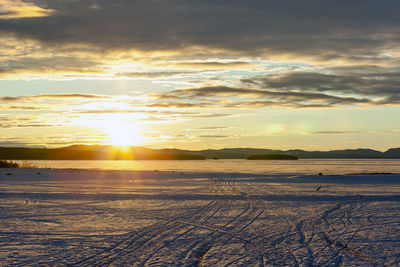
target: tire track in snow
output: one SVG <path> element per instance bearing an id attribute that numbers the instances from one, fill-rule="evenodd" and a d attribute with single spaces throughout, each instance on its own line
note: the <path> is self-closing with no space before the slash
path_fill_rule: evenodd
<path id="1" fill-rule="evenodd" d="M 248 218 L 244 218 L 243 221 L 241 220 L 234 223 L 236 224 L 232 227 L 230 227 L 229 232 L 231 232 L 232 233 L 228 236 L 225 235 L 220 233 L 213 233 L 217 235 L 216 237 L 211 236 L 207 238 L 212 239 L 214 240 L 217 239 L 217 242 L 215 240 L 214 243 L 217 243 L 220 238 L 224 237 L 228 238 L 219 246 L 224 246 L 233 239 L 239 236 L 240 236 L 241 231 L 243 231 L 254 223 L 263 213 L 263 211 L 257 213 L 252 219 Z M 205 258 L 205 254 L 207 253 L 202 253 L 198 256 L 199 260 L 199 264 L 197 265 L 201 266 L 202 262 Z M 243 222 L 245 222 L 248 221 L 244 226 L 238 229 L 238 228 L 242 223 Z M 253 207 L 250 212 L 253 214 L 253 211 L 258 211 Z M 210 246 L 208 250 L 206 252 L 208 253 L 212 246 Z M 247 239 L 247 237 L 245 237 L 241 236 L 242 239 Z M 246 213 L 246 217 L 249 216 L 249 212 L 247 215 Z M 262 254 L 261 257 L 263 257 Z"/>
<path id="2" fill-rule="evenodd" d="M 259 262 L 260 266 L 263 266 L 265 261 L 264 257 L 264 253 L 262 248 L 252 242 L 251 238 L 249 238 L 249 234 L 244 234 L 244 231 L 252 225 L 265 211 L 255 204 L 257 199 L 249 196 L 249 192 L 242 187 L 238 188 L 239 187 L 234 186 L 234 182 L 228 183 L 228 186 L 230 186 L 232 191 L 234 191 L 243 196 L 242 192 L 247 191 L 245 194 L 247 197 L 248 203 L 248 207 L 251 206 L 250 210 L 247 214 L 243 213 L 239 214 L 235 219 L 228 223 L 223 227 L 225 227 L 229 224 L 235 223 L 235 225 L 231 226 L 229 230 L 229 236 L 225 233 L 212 233 L 205 238 L 212 239 L 220 239 L 223 237 L 227 238 L 222 243 L 217 245 L 224 247 L 233 239 L 238 240 L 244 240 L 243 246 L 249 245 L 254 248 L 250 250 L 256 249 L 256 253 L 259 254 Z M 201 248 L 204 246 L 203 244 L 207 245 L 206 239 L 202 239 L 199 244 L 194 244 Z M 246 257 L 254 255 L 254 251 L 251 253 L 247 252 L 247 256 L 239 257 L 242 259 Z M 202 253 L 200 253 L 200 259 L 204 260 Z M 197 261 L 198 265 L 202 265 L 202 261 Z M 237 220 L 240 218 L 242 220 Z M 248 210 L 249 208 L 245 209 Z"/>
<path id="3" fill-rule="evenodd" d="M 127 240 L 123 242 L 130 241 L 128 245 L 121 249 L 112 248 L 113 252 L 109 255 L 96 255 L 93 260 L 85 263 L 86 264 L 103 263 L 104 259 L 112 257 L 112 259 L 105 262 L 107 265 L 121 260 L 119 258 L 134 257 L 136 262 L 140 261 L 135 255 L 139 254 L 139 250 L 153 249 L 154 244 L 149 244 L 156 239 L 156 244 L 166 239 L 170 236 L 175 234 L 180 228 L 181 224 L 176 221 L 181 220 L 199 220 L 203 219 L 208 220 L 215 215 L 217 211 L 227 204 L 227 200 L 223 201 L 222 204 L 217 205 L 220 201 L 215 198 L 215 199 L 205 206 L 204 206 L 199 210 L 185 214 L 182 216 L 170 219 L 164 218 L 156 218 L 167 223 L 159 223 L 149 226 L 149 230 L 143 233 L 137 238 Z M 150 233 L 153 235 L 143 242 L 139 242 L 141 238 Z M 130 255 L 133 250 L 135 251 L 134 255 Z M 214 184 L 211 189 L 215 188 Z M 136 245 L 136 247 L 134 243 L 140 243 Z M 144 255 L 147 255 L 146 250 Z M 212 212 L 214 208 L 216 211 Z M 209 212 L 212 214 L 208 216 Z"/>
<path id="4" fill-rule="evenodd" d="M 204 237 L 199 241 L 195 242 L 183 255 L 185 259 L 187 265 L 187 261 L 191 258 L 196 260 L 190 260 L 195 263 L 204 253 L 210 249 L 209 242 L 203 242 L 207 237 L 216 235 L 223 236 L 233 237 L 233 234 L 228 231 L 232 230 L 242 223 L 249 221 L 249 217 L 244 218 L 236 225 L 229 225 L 241 218 L 247 212 L 249 212 L 249 208 L 247 208 L 244 210 L 233 219 L 232 219 L 227 223 L 223 226 L 218 226 L 214 224 L 206 223 L 199 224 L 198 222 L 194 221 L 179 221 L 184 225 L 192 227 L 182 234 L 177 238 L 173 240 L 176 241 L 181 237 L 184 237 L 196 228 L 206 230 L 212 232 L 208 236 Z M 215 181 L 217 186 L 218 186 L 219 192 L 227 192 L 227 186 L 221 183 L 225 181 L 221 179 L 220 181 Z M 197 252 L 195 258 L 193 251 L 200 251 L 200 253 Z M 163 245 L 161 249 L 166 248 Z M 250 201 L 248 205 L 252 205 Z M 235 235 L 234 238 L 239 239 Z M 145 262 L 146 264 L 149 260 Z M 230 226 L 230 229 L 227 227 Z M 197 246 L 197 249 L 194 248 Z M 244 242 L 248 242 L 247 240 Z"/>
<path id="5" fill-rule="evenodd" d="M 196 226 L 191 226 L 190 228 L 177 236 L 173 237 L 172 239 L 167 241 L 162 244 L 149 255 L 145 260 L 141 262 L 139 266 L 144 266 L 148 262 L 158 253 L 162 250 L 169 247 L 170 244 L 175 242 L 179 239 L 187 235 L 192 231 L 198 227 Z M 225 201 L 222 205 L 218 207 L 215 211 L 205 218 L 201 218 L 203 217 L 203 215 L 197 216 L 200 218 L 198 219 L 202 224 L 206 223 L 210 220 L 226 205 L 231 201 Z M 219 186 L 220 182 L 220 181 L 216 179 L 212 179 L 213 183 L 209 186 L 210 191 L 216 193 L 220 192 L 224 192 L 223 188 Z M 187 227 L 187 225 L 180 225 L 180 228 Z M 180 231 L 179 230 L 178 226 L 175 232 L 176 232 Z M 195 221 L 193 219 L 193 218 L 191 220 Z"/>
<path id="6" fill-rule="evenodd" d="M 352 218 L 350 215 L 350 210 L 354 211 L 356 209 L 360 209 L 360 204 L 354 209 L 350 209 L 345 211 L 346 218 L 347 224 L 345 225 L 345 229 L 339 236 L 335 238 L 331 238 L 329 235 L 325 235 L 324 238 L 325 240 L 336 253 L 329 259 L 322 263 L 333 261 L 342 263 L 342 251 L 347 253 L 358 258 L 376 265 L 377 263 L 376 261 L 367 255 L 356 250 L 350 246 L 350 244 L 356 235 L 364 226 L 360 225 L 357 229 L 350 229 L 350 226 L 356 224 L 352 222 Z M 345 234 L 347 235 L 351 234 L 350 238 L 346 240 L 342 238 Z M 344 222 L 343 218 L 341 222 Z M 365 206 L 366 204 L 362 205 Z"/>
<path id="7" fill-rule="evenodd" d="M 308 219 L 309 223 L 314 226 L 313 231 L 316 232 L 316 228 L 320 234 L 319 236 L 326 244 L 325 246 L 313 254 L 314 259 L 313 264 L 319 265 L 328 264 L 334 264 L 339 265 L 343 264 L 343 259 L 341 252 L 347 252 L 364 260 L 371 261 L 372 259 L 367 255 L 360 253 L 354 249 L 350 248 L 349 245 L 355 236 L 364 226 L 361 226 L 354 230 L 355 222 L 352 221 L 353 218 L 351 214 L 355 211 L 360 209 L 367 204 L 361 205 L 359 203 L 351 202 L 341 202 L 335 204 L 335 206 L 325 211 L 320 218 L 312 220 Z M 327 248 L 332 257 L 325 259 L 322 262 L 318 262 L 318 256 Z M 350 238 L 345 238 L 350 234 Z"/>
<path id="8" fill-rule="evenodd" d="M 205 258 L 207 254 L 216 243 L 220 242 L 220 239 L 226 235 L 213 231 L 205 237 L 192 245 L 185 253 L 185 259 L 192 262 L 192 265 L 197 266 L 202 266 Z M 219 228 L 224 230 L 228 230 L 232 235 L 236 232 L 240 232 L 236 229 L 244 222 L 246 222 L 253 216 L 252 214 L 255 210 L 251 201 L 247 197 L 247 204 L 246 208 L 232 219 Z M 234 193 L 238 195 L 242 195 L 242 190 L 235 186 L 233 181 L 223 181 L 226 188 L 230 188 L 229 191 Z M 227 241 L 226 241 L 221 245 L 218 246 L 224 246 L 233 237 L 228 237 Z M 254 220 L 249 220 L 251 221 L 248 226 L 254 222 Z M 241 230 L 245 229 L 247 226 L 241 228 Z"/>
<path id="9" fill-rule="evenodd" d="M 281 250 L 286 251 L 286 253 L 290 255 L 293 261 L 291 264 L 293 266 L 299 266 L 299 261 L 298 259 L 291 249 L 284 246 L 278 245 L 281 243 L 276 241 L 282 238 L 282 231 L 277 231 L 275 232 L 270 232 L 270 236 L 266 237 L 265 235 L 261 235 L 257 234 L 252 240 L 261 239 L 263 244 L 268 244 L 273 246 L 274 251 L 267 253 L 266 258 L 269 255 L 275 255 L 280 258 L 279 265 L 284 261 L 285 256 L 282 252 L 276 253 Z M 288 225 L 288 228 L 294 227 L 294 223 L 290 220 L 282 216 L 277 212 L 274 209 L 270 208 L 260 196 L 261 195 L 265 194 L 265 191 L 262 191 L 257 187 L 253 184 L 249 183 L 246 183 L 246 187 L 251 188 L 251 193 L 254 193 L 254 197 L 259 204 L 265 212 L 279 219 L 284 224 Z M 276 234 L 281 236 L 271 241 L 271 237 L 275 235 Z M 292 236 L 292 234 L 286 236 Z M 271 258 L 271 256 L 268 257 Z M 271 191 L 266 191 L 269 192 Z M 272 260 L 274 259 L 269 259 Z M 272 263 L 267 263 L 270 264 Z"/>
<path id="10" fill-rule="evenodd" d="M 176 241 L 180 238 L 187 235 L 188 234 L 197 227 L 195 226 L 191 226 L 190 228 L 183 233 L 173 237 L 171 240 L 168 240 L 160 245 L 151 253 L 149 255 L 146 259 L 139 264 L 139 266 L 143 266 L 148 262 L 159 252 L 163 249 L 168 247 L 169 245 L 170 244 Z M 229 204 L 229 201 L 225 201 L 222 205 L 218 207 L 215 211 L 203 220 L 199 220 L 200 222 L 201 223 L 206 223 L 220 211 L 225 205 Z M 187 225 L 183 225 L 178 223 L 178 225 L 174 230 L 172 234 L 172 235 L 177 232 L 181 229 L 187 227 Z"/>
<path id="11" fill-rule="evenodd" d="M 151 240 L 155 238 L 165 231 L 173 228 L 177 226 L 178 224 L 165 219 L 161 217 L 157 219 L 161 220 L 155 224 L 149 226 L 142 229 L 141 232 L 133 232 L 129 234 L 128 238 L 127 238 L 108 249 L 92 256 L 73 264 L 79 266 L 80 263 L 83 266 L 90 264 L 94 264 L 101 261 L 111 257 L 116 258 L 125 251 L 133 248 L 135 242 L 137 242 L 140 238 L 145 237 L 146 234 L 153 233 L 153 235 L 146 243 Z M 204 206 L 199 210 L 191 213 L 192 214 L 186 214 L 180 215 L 184 218 L 190 217 L 193 213 L 202 214 L 207 212 L 213 208 L 216 204 L 216 198 Z M 146 245 L 143 242 L 142 245 Z"/>
<path id="12" fill-rule="evenodd" d="M 200 247 L 199 252 L 197 257 L 196 257 L 198 262 L 200 258 L 201 259 L 204 258 L 205 254 L 211 249 L 212 245 L 208 244 L 205 244 Z M 200 227 L 197 225 L 192 225 L 190 228 L 183 233 L 174 238 L 171 242 L 175 242 L 179 240 L 181 238 L 186 236 L 194 230 Z M 226 186 L 221 182 L 225 181 L 221 179 L 222 180 L 212 180 L 215 182 L 215 186 L 218 188 L 218 192 L 222 192 L 225 196 L 226 194 Z M 163 245 L 157 249 L 149 258 L 144 261 L 146 262 L 142 262 L 140 266 L 142 266 L 148 262 L 149 262 L 152 257 L 158 252 L 167 247 L 166 245 Z M 221 208 L 217 210 L 214 214 L 205 220 L 199 223 L 203 224 L 201 225 L 207 224 L 214 215 L 221 210 L 222 206 Z M 185 255 L 189 254 L 187 253 L 193 252 L 194 247 L 193 245 L 189 247 L 189 249 L 183 254 Z M 246 212 L 249 208 L 248 206 L 248 208 L 237 216 L 231 222 L 235 221 L 236 220 Z M 187 256 L 185 258 L 186 262 L 187 261 L 189 260 Z M 227 228 L 225 227 L 230 223 L 228 223 L 223 226 L 223 227 Z M 201 239 L 204 240 L 205 238 Z"/>

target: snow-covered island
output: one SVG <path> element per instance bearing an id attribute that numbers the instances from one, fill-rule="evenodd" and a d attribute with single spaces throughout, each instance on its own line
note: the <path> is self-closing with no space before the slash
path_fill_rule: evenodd
<path id="1" fill-rule="evenodd" d="M 176 265 L 243 266 L 400 266 L 400 174 L 299 176 L 228 173 L 195 173 L 144 171 L 112 171 L 45 169 L 0 169 L 0 266 L 172 266 Z"/>

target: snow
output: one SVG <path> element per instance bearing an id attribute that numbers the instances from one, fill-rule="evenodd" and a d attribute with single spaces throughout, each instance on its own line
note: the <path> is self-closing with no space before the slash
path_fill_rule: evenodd
<path id="1" fill-rule="evenodd" d="M 58 169 L 0 169 L 0 266 L 172 266 L 176 265 L 197 266 L 400 266 L 400 175 L 369 174 L 316 176 L 308 175 L 270 175 L 237 173 L 134 171 L 113 171 Z"/>

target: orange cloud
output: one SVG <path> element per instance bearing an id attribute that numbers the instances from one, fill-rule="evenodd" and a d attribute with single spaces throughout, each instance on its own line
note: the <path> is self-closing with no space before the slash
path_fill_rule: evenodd
<path id="1" fill-rule="evenodd" d="M 1 4 L 0 5 L 0 19 L 11 19 L 33 17 L 40 17 L 49 16 L 52 12 L 53 14 L 53 10 L 49 9 L 45 9 L 37 6 L 31 3 L 27 3 L 19 0 L 3 0 Z"/>

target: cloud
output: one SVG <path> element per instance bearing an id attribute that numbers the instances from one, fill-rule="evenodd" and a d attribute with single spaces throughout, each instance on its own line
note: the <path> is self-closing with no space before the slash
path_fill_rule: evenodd
<path id="1" fill-rule="evenodd" d="M 239 54 L 252 55 L 268 54 L 276 56 L 295 55 L 304 55 L 330 61 L 336 58 L 350 58 L 362 60 L 366 56 L 379 58 L 383 51 L 399 45 L 400 19 L 398 15 L 400 4 L 397 0 L 378 1 L 374 0 L 363 1 L 362 5 L 357 1 L 324 1 L 323 6 L 319 0 L 299 1 L 286 0 L 280 1 L 251 0 L 247 1 L 193 1 L 179 0 L 163 1 L 153 0 L 141 1 L 119 0 L 112 1 L 98 0 L 94 9 L 92 0 L 66 1 L 41 0 L 39 4 L 52 12 L 43 17 L 3 17 L 0 21 L 0 30 L 4 33 L 37 40 L 48 46 L 71 44 L 86 44 L 103 50 L 112 49 L 151 51 L 182 51 L 186 53 L 194 48 L 206 51 L 231 51 Z"/>
<path id="2" fill-rule="evenodd" d="M 28 106 L 27 106 L 10 106 L 6 109 L 24 110 L 42 110 L 47 108 L 44 107 Z"/>
<path id="3" fill-rule="evenodd" d="M 93 0 L 69 1 L 40 0 L 36 1 L 17 1 L 5 0 L 7 7 L 0 16 L 0 36 L 0 53 L 0 76 L 5 77 L 56 74 L 75 77 L 89 75 L 120 79 L 129 78 L 151 79 L 178 78 L 161 89 L 152 86 L 151 92 L 162 89 L 163 93 L 152 93 L 153 99 L 137 105 L 143 108 L 175 108 L 179 109 L 214 108 L 250 109 L 276 107 L 301 108 L 325 108 L 343 105 L 400 105 L 399 78 L 400 48 L 400 2 L 393 0 L 378 1 L 370 0 L 363 1 L 362 6 L 358 1 L 328 0 L 322 5 L 320 0 L 298 1 L 287 0 L 209 1 L 176 0 L 164 1 L 95 0 L 95 6 Z M 33 109 L 43 108 L 36 102 L 54 102 L 68 99 L 99 100 L 112 97 L 86 94 L 47 94 L 34 96 L 0 97 L 1 102 L 15 103 L 10 109 Z M 26 15 L 30 12 L 15 11 L 15 7 L 41 11 L 40 15 Z M 192 82 L 197 81 L 201 84 L 194 86 L 183 79 L 189 76 Z M 35 101 L 35 107 L 26 104 L 17 102 Z M 104 107 L 90 112 L 106 112 Z M 286 71 L 297 66 L 297 71 Z M 204 72 L 211 69 L 217 72 Z M 277 57 L 282 61 L 274 62 Z"/>
<path id="4" fill-rule="evenodd" d="M 82 76 L 87 75 L 98 75 L 106 73 L 101 62 L 89 57 L 89 55 L 85 58 L 70 56 L 59 56 L 51 55 L 52 51 L 45 50 L 38 52 L 37 58 L 24 55 L 25 51 L 20 51 L 21 55 L 15 55 L 16 58 L 10 59 L 5 58 L 0 63 L 0 77 L 17 76 L 24 75 L 22 76 L 45 75 L 47 76 L 52 75 L 63 75 L 74 74 Z M 15 41 L 15 46 L 20 47 L 24 45 Z M 34 48 L 27 48 L 27 50 L 34 50 Z M 6 51 L 9 52 L 10 48 Z"/>
<path id="5" fill-rule="evenodd" d="M 202 69 L 208 68 L 213 69 L 224 69 L 222 70 L 231 69 L 238 69 L 254 67 L 255 65 L 248 62 L 243 62 L 239 61 L 235 62 L 221 62 L 213 61 L 215 62 L 209 61 L 205 61 L 203 62 L 181 62 L 171 64 L 174 65 L 178 67 L 183 67 L 187 68 Z"/>
<path id="6" fill-rule="evenodd" d="M 195 107 L 218 108 L 263 108 L 270 107 L 315 108 L 334 107 L 342 105 L 400 105 L 399 79 L 400 75 L 400 69 L 395 66 L 384 67 L 371 65 L 365 66 L 355 65 L 309 71 L 293 71 L 279 72 L 263 75 L 242 77 L 239 82 L 231 86 L 219 85 L 177 89 L 168 92 L 149 95 L 158 99 L 157 103 L 151 104 L 154 106 Z"/>
<path id="7" fill-rule="evenodd" d="M 33 4 L 18 0 L 2 0 L 2 3 L 0 3 L 0 19 L 9 19 L 24 18 L 41 17 L 50 15 L 53 11 L 54 10 L 49 9 L 45 9 L 40 7 Z"/>
<path id="8" fill-rule="evenodd" d="M 398 67 L 400 60 L 400 19 L 398 15 L 400 2 L 393 0 L 378 1 L 374 0 L 363 1 L 362 5 L 356 1 L 324 1 L 323 6 L 319 0 L 299 1 L 286 0 L 212 1 L 172 0 L 168 1 L 150 0 L 144 1 L 116 0 L 112 1 L 104 0 L 59 1 L 47 0 L 34 1 L 4 0 L 0 24 L 0 77 L 13 79 L 56 78 L 68 79 L 93 77 L 112 79 L 142 79 L 191 78 L 193 82 L 198 81 L 203 85 L 241 87 L 234 83 L 233 75 L 241 75 L 246 89 L 258 88 L 264 82 L 262 89 L 279 90 L 286 88 L 302 87 L 298 91 L 304 91 L 309 84 L 312 90 L 331 93 L 339 87 L 349 95 L 361 96 L 354 85 L 365 86 L 371 81 L 376 83 L 378 77 L 362 76 L 367 72 L 382 72 L 389 65 Z M 245 77 L 261 71 L 270 74 L 279 70 L 274 64 L 286 70 L 309 64 L 309 69 L 316 70 L 319 74 L 293 73 L 280 77 Z M 398 103 L 399 97 L 393 94 L 389 97 L 381 93 L 383 104 Z M 16 7 L 23 7 L 32 10 L 30 17 L 27 12 L 10 11 Z M 349 65 L 357 67 L 348 71 L 359 71 L 346 74 L 345 70 Z M 390 77 L 388 72 L 384 82 L 389 82 Z M 38 16 L 32 15 L 36 9 Z M 229 75 L 221 74 L 230 71 Z M 395 82 L 395 76 L 390 79 Z"/>
<path id="9" fill-rule="evenodd" d="M 25 98 L 26 97 L 19 97 L 21 96 L 16 97 L 8 96 L 1 96 L 0 99 L 0 101 L 7 102 L 9 102 L 21 100 Z"/>
<path id="10" fill-rule="evenodd" d="M 362 133 L 359 131 L 317 131 L 312 133 L 319 134 L 347 134 Z"/>
<path id="11" fill-rule="evenodd" d="M 164 110 L 156 109 L 142 109 L 135 107 L 131 109 L 121 109 L 117 108 L 111 109 L 105 109 L 83 110 L 76 110 L 70 113 L 73 115 L 83 115 L 87 114 L 92 115 L 99 115 L 101 120 L 103 114 L 115 114 L 116 116 L 120 116 L 124 114 L 134 114 L 138 116 L 130 118 L 135 121 L 164 121 L 180 119 L 192 119 L 215 118 L 219 118 L 232 116 L 232 114 L 226 113 L 205 112 L 193 111 L 181 111 L 168 109 Z M 127 116 L 127 120 L 131 119 Z M 92 116 L 91 119 L 95 119 Z"/>
<path id="12" fill-rule="evenodd" d="M 122 73 L 118 73 L 117 76 L 121 77 L 140 78 L 151 78 L 149 79 L 158 78 L 164 78 L 180 76 L 184 76 L 192 74 L 194 74 L 194 72 L 175 72 L 171 71 L 167 72 L 165 71 L 163 72 L 134 72 Z"/>
<path id="13" fill-rule="evenodd" d="M 367 133 L 371 134 L 382 133 L 400 133 L 400 130 L 398 129 L 393 129 L 389 130 L 378 130 L 360 131 L 347 131 L 335 130 L 319 131 L 313 132 L 311 133 L 318 134 L 350 134 Z"/>
<path id="14" fill-rule="evenodd" d="M 59 125 L 57 123 L 53 124 L 47 123 L 42 119 L 35 118 L 31 117 L 0 117 L 0 128 L 15 128 L 36 127 L 51 127 Z"/>
<path id="15" fill-rule="evenodd" d="M 30 101 L 36 99 L 44 98 L 45 99 L 66 99 L 73 98 L 94 99 L 109 99 L 113 98 L 111 96 L 107 96 L 91 94 L 72 93 L 70 94 L 45 94 L 37 95 L 17 96 L 0 96 L 0 101 L 4 102 L 25 101 Z"/>
<path id="16" fill-rule="evenodd" d="M 230 127 L 220 126 L 211 126 L 209 127 L 203 127 L 197 128 L 195 129 L 206 130 L 213 130 L 226 129 Z"/>
<path id="17" fill-rule="evenodd" d="M 182 77 L 191 76 L 209 72 L 222 71 L 233 69 L 240 69 L 252 67 L 256 65 L 246 62 L 180 62 L 174 63 L 169 62 L 165 62 L 162 64 L 157 63 L 153 66 L 158 67 L 175 69 L 175 67 L 179 69 L 192 69 L 192 71 L 163 71 L 141 72 L 125 72 L 117 73 L 116 76 L 121 77 L 137 78 L 150 79 L 159 78 Z"/>
<path id="18" fill-rule="evenodd" d="M 117 105 L 121 102 L 121 98 L 104 95 L 73 93 L 67 93 L 65 94 L 47 94 L 33 95 L 11 96 L 0 96 L 0 110 L 8 113 L 11 119 L 12 116 L 17 116 L 24 114 L 32 117 L 34 114 L 43 117 L 49 116 L 44 120 L 47 121 L 52 120 L 53 117 L 60 121 L 65 121 L 65 120 L 70 112 L 80 108 L 100 108 L 104 105 Z"/>
<path id="19" fill-rule="evenodd" d="M 327 107 L 346 104 L 346 105 L 365 104 L 373 105 L 376 104 L 373 100 L 363 97 L 340 96 L 326 93 L 278 90 L 273 90 L 246 88 L 221 86 L 220 86 L 210 86 L 206 87 L 192 88 L 174 90 L 163 94 L 156 94 L 150 95 L 164 101 L 170 99 L 177 99 L 189 101 L 202 100 L 215 101 L 213 107 L 223 104 L 219 107 L 235 108 L 242 107 L 245 103 L 248 109 L 255 105 L 259 107 L 262 106 L 271 106 L 302 107 Z"/>
<path id="20" fill-rule="evenodd" d="M 194 114 L 189 117 L 193 118 L 219 118 L 232 116 L 232 114 L 220 113 L 201 113 L 197 114 Z"/>
<path id="21" fill-rule="evenodd" d="M 9 141 L 11 140 L 4 141 L 0 140 L 0 147 L 27 147 L 25 146 L 34 147 L 32 146 L 28 143 L 27 143 L 20 141 Z"/>
<path id="22" fill-rule="evenodd" d="M 251 109 L 270 108 L 274 107 L 289 108 L 301 109 L 308 108 L 330 108 L 335 107 L 335 104 L 329 103 L 318 103 L 314 104 L 304 103 L 298 103 L 291 101 L 274 101 L 264 100 L 256 101 L 258 100 L 249 101 L 245 101 L 241 100 L 243 101 L 232 101 L 228 103 L 223 104 L 224 109 L 225 108 L 242 109 Z"/>
<path id="23" fill-rule="evenodd" d="M 113 97 L 109 96 L 100 95 L 90 94 L 72 93 L 70 94 L 46 94 L 31 96 L 33 98 L 80 98 L 97 99 L 109 99 Z"/>
<path id="24" fill-rule="evenodd" d="M 289 72 L 277 75 L 269 75 L 242 79 L 243 83 L 251 86 L 255 86 L 261 88 L 267 88 L 280 91 L 310 93 L 314 94 L 319 93 L 339 96 L 350 95 L 357 96 L 358 100 L 353 101 L 347 97 L 345 98 L 355 104 L 359 101 L 377 105 L 396 104 L 400 104 L 400 97 L 399 82 L 398 78 L 400 75 L 400 70 L 390 70 L 386 72 L 385 69 L 380 68 L 378 71 L 372 72 L 362 68 L 352 68 L 352 73 L 348 67 L 346 72 L 339 72 L 332 74 L 313 72 Z M 338 101 L 344 103 L 347 101 Z"/>
<path id="25" fill-rule="evenodd" d="M 156 108 L 198 108 L 211 107 L 215 106 L 218 107 L 218 103 L 216 102 L 203 102 L 193 103 L 181 101 L 182 102 L 169 102 L 161 101 L 163 102 L 158 102 L 146 105 L 147 107 Z M 157 94 L 156 97 L 160 97 L 162 95 Z"/>
<path id="26" fill-rule="evenodd" d="M 222 135 L 200 135 L 197 137 L 204 138 L 226 138 L 230 136 Z"/>

